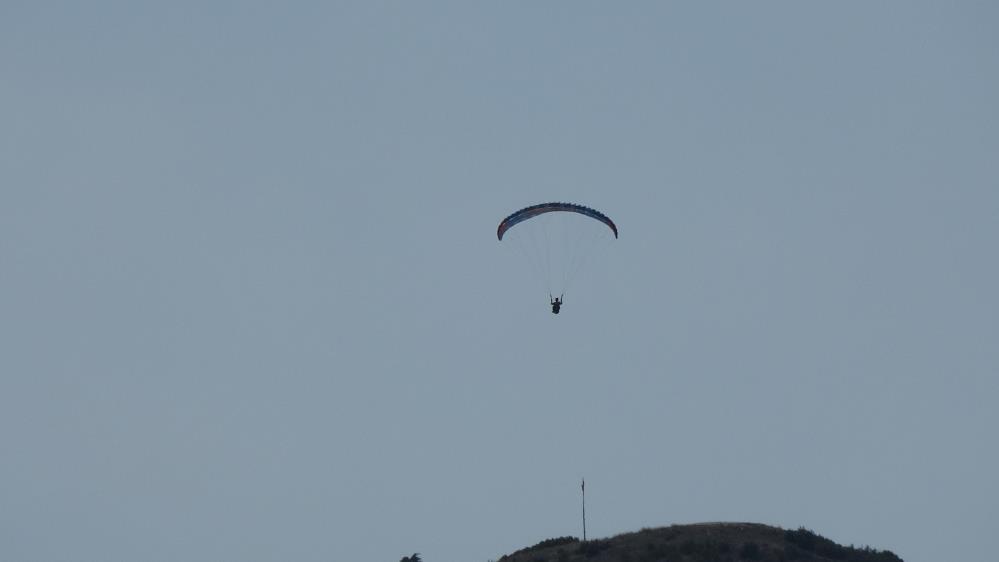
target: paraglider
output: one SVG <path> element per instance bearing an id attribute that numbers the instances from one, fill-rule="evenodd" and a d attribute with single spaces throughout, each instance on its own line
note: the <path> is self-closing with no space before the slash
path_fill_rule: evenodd
<path id="1" fill-rule="evenodd" d="M 582 269 L 587 260 L 598 247 L 619 237 L 617 225 L 606 214 L 593 208 L 573 203 L 549 202 L 529 206 L 512 213 L 501 221 L 497 228 L 497 240 L 518 248 L 524 255 L 537 277 L 543 278 L 547 285 L 553 314 L 559 314 L 564 301 L 564 295 L 568 287 Z M 553 297 L 556 293 L 561 296 Z"/>

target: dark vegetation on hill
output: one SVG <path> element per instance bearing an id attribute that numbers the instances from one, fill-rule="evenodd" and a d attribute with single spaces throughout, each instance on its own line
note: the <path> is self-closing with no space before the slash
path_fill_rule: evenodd
<path id="1" fill-rule="evenodd" d="M 500 558 L 499 562 L 779 562 L 902 562 L 901 558 L 889 551 L 881 551 L 866 547 L 842 546 L 807 529 L 787 530 L 760 524 L 742 523 L 705 523 L 649 529 L 610 538 L 581 542 L 577 537 L 562 537 L 549 539 Z"/>

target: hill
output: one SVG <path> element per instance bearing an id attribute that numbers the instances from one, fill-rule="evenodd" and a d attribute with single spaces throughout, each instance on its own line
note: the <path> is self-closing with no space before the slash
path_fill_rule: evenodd
<path id="1" fill-rule="evenodd" d="M 807 529 L 790 530 L 754 523 L 702 523 L 641 530 L 605 539 L 582 541 L 575 537 L 564 537 L 549 539 L 500 558 L 499 562 L 793 562 L 902 562 L 901 558 L 889 551 L 881 551 L 866 547 L 841 546 Z"/>

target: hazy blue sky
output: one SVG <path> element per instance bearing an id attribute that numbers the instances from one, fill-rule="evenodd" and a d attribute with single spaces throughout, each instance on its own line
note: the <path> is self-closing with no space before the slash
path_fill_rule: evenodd
<path id="1" fill-rule="evenodd" d="M 809 527 L 837 541 L 891 549 L 908 561 L 993 560 L 999 511 L 999 378 L 999 9 L 995 2 L 548 2 L 45 2 L 6 0 L 0 5 L 0 559 L 18 562 L 393 561 L 417 551 L 429 562 L 483 562 L 545 538 L 579 533 L 579 478 L 587 477 L 588 534 L 598 536 L 681 522 L 736 520 Z M 525 262 L 494 239 L 498 220 L 521 205 L 565 199 L 597 207 L 616 219 L 622 233 L 577 281 L 563 313 L 555 317 Z"/>

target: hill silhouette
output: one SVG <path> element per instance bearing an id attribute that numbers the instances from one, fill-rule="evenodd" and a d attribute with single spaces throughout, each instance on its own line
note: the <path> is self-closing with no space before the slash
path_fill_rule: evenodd
<path id="1" fill-rule="evenodd" d="M 582 541 L 575 537 L 563 537 L 548 539 L 532 546 L 501 557 L 498 562 L 786 562 L 792 561 L 809 562 L 902 562 L 901 558 L 889 551 L 881 551 L 866 547 L 842 546 L 807 529 L 787 530 L 767 525 L 750 523 L 701 523 L 649 529 L 619 535 L 612 538 Z"/>

